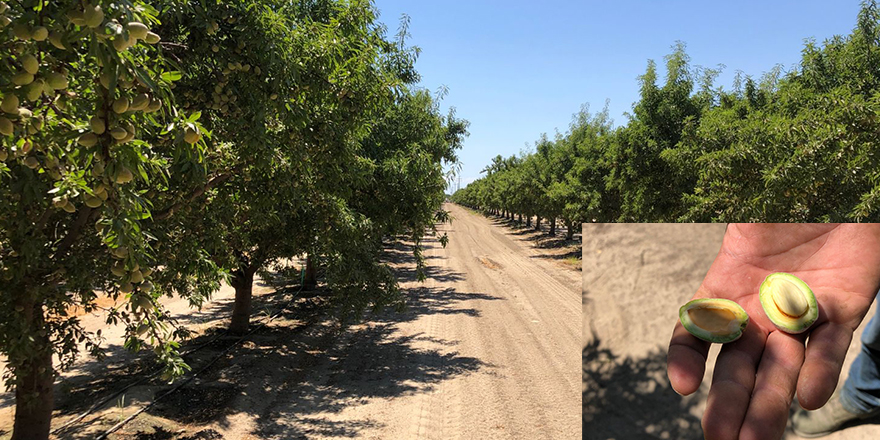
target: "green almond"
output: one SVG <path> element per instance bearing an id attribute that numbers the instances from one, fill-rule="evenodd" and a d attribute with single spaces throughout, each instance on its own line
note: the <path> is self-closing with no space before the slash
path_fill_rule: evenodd
<path id="1" fill-rule="evenodd" d="M 759 291 L 760 301 L 766 315 L 777 328 L 787 333 L 794 334 L 801 333 L 809 329 L 818 317 L 818 305 L 812 289 L 801 279 L 791 274 L 779 272 L 768 275 L 760 286 Z"/>
<path id="2" fill-rule="evenodd" d="M 709 298 L 707 299 L 695 299 L 682 306 L 679 311 L 680 320 L 685 329 L 698 338 L 708 342 L 721 343 L 731 342 L 740 338 L 749 321 L 749 316 L 741 306 L 735 302 L 730 300 L 717 298 Z"/>

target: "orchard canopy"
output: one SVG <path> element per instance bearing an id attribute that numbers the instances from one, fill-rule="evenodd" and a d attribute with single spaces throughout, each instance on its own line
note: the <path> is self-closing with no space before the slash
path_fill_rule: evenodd
<path id="1" fill-rule="evenodd" d="M 379 259 L 383 238 L 405 234 L 418 243 L 445 214 L 440 210 L 445 184 L 443 164 L 455 162 L 468 123 L 440 112 L 437 98 L 416 87 L 419 77 L 413 66 L 418 49 L 406 46 L 406 22 L 399 35 L 388 37 L 369 0 L 272 1 L 19 1 L 0 2 L 0 280 L 0 352 L 8 361 L 7 386 L 16 390 L 15 439 L 47 438 L 52 407 L 52 383 L 58 371 L 71 363 L 83 347 L 100 355 L 102 335 L 84 331 L 71 307 L 93 311 L 99 294 L 122 302 L 107 312 L 108 322 L 126 326 L 126 347 L 152 349 L 165 366 L 168 380 L 187 370 L 177 352 L 179 333 L 157 300 L 164 295 L 182 295 L 196 307 L 226 280 L 237 290 L 230 331 L 247 330 L 253 274 L 305 254 L 323 271 L 341 317 L 356 318 L 366 309 L 403 304 L 394 275 Z"/>
<path id="2" fill-rule="evenodd" d="M 581 222 L 673 222 L 677 221 L 774 222 L 880 221 L 880 54 L 880 12 L 875 1 L 865 1 L 850 35 L 834 37 L 821 44 L 810 42 L 805 45 L 799 65 L 787 73 L 777 66 L 758 79 L 739 74 L 729 92 L 713 84 L 718 71 L 691 67 L 683 44 L 678 44 L 666 58 L 666 77 L 661 79 L 652 61 L 639 79 L 640 96 L 626 124 L 616 128 L 611 125 L 607 112 L 591 113 L 586 108 L 576 115 L 568 131 L 552 139 L 540 138 L 534 152 L 509 158 L 497 157 L 485 171 L 486 175 L 452 195 L 455 202 L 488 211 L 561 219 L 570 224 Z"/>

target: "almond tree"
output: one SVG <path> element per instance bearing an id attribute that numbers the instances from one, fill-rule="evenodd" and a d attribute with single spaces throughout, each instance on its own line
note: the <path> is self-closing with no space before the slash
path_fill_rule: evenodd
<path id="1" fill-rule="evenodd" d="M 657 84 L 656 65 L 651 60 L 644 75 L 640 76 L 640 100 L 634 104 L 633 114 L 627 125 L 616 132 L 609 152 L 610 160 L 614 165 L 608 178 L 608 188 L 617 191 L 621 198 L 621 221 L 674 221 L 682 212 L 682 194 L 693 187 L 692 182 L 681 177 L 661 156 L 662 152 L 677 145 L 684 125 L 697 121 L 705 103 L 699 96 L 693 94 L 698 72 L 688 66 L 689 60 L 682 43 L 678 43 L 671 54 L 666 57 L 667 76 L 662 86 Z"/>
<path id="2" fill-rule="evenodd" d="M 160 322 L 161 312 L 153 302 L 154 291 L 152 250 L 156 243 L 143 225 L 168 187 L 165 182 L 179 170 L 203 168 L 199 121 L 173 107 L 170 89 L 178 74 L 162 58 L 159 34 L 151 31 L 158 11 L 145 2 L 26 1 L 0 4 L 0 59 L 0 91 L 2 98 L 0 121 L 0 278 L 0 350 L 7 358 L 9 371 L 5 384 L 16 389 L 16 408 L 13 439 L 47 439 L 52 411 L 52 385 L 56 372 L 73 361 L 81 345 L 96 353 L 101 337 L 83 332 L 78 319 L 67 312 L 72 306 L 91 311 L 98 293 L 126 300 L 110 319 L 127 323 L 129 342 L 147 333 L 155 352 L 167 363 L 169 376 L 183 369 L 170 338 L 171 329 Z M 53 365 L 53 356 L 58 356 L 61 364 Z"/>
<path id="3" fill-rule="evenodd" d="M 591 114 L 586 106 L 576 115 L 564 140 L 572 145 L 573 164 L 561 182 L 554 188 L 565 201 L 563 216 L 572 224 L 612 221 L 618 217 L 619 213 L 615 198 L 615 192 L 606 188 L 605 181 L 609 169 L 607 161 L 604 156 L 607 150 L 612 131 L 607 104 L 601 113 Z M 569 240 L 573 231 L 569 229 Z"/>
<path id="4" fill-rule="evenodd" d="M 366 229 L 373 238 L 372 257 L 378 262 L 382 250 L 381 241 L 384 237 L 408 236 L 414 244 L 414 254 L 419 277 L 423 276 L 424 259 L 421 254 L 421 241 L 426 233 L 436 233 L 436 223 L 448 220 L 448 213 L 440 209 L 445 197 L 446 180 L 442 165 L 457 162 L 456 152 L 466 134 L 467 122 L 456 118 L 452 111 L 445 117 L 440 114 L 437 103 L 425 90 L 403 90 L 379 118 L 368 137 L 362 141 L 362 155 L 372 163 L 373 172 L 369 179 L 355 183 L 349 200 L 354 211 L 364 216 L 365 221 L 361 227 Z M 368 296 L 362 292 L 354 293 L 345 288 L 341 274 L 350 266 L 342 264 L 330 268 L 329 279 L 340 297 L 342 306 L 355 314 L 367 306 L 377 308 L 390 303 L 399 303 L 399 298 L 383 294 Z M 445 246 L 446 236 L 439 238 Z"/>
<path id="5" fill-rule="evenodd" d="M 325 262 L 331 287 L 342 297 L 374 299 L 395 297 L 397 283 L 386 266 L 379 265 L 375 238 L 394 231 L 389 209 L 379 214 L 360 212 L 362 191 L 376 181 L 376 164 L 362 145 L 369 134 L 381 135 L 387 110 L 395 108 L 395 95 L 402 104 L 413 98 L 403 86 L 415 79 L 410 52 L 400 45 L 386 41 L 369 1 L 342 2 L 329 0 L 304 4 L 281 2 L 207 2 L 206 9 L 171 13 L 165 25 L 177 45 L 168 53 L 179 60 L 185 75 L 176 90 L 187 108 L 200 111 L 203 124 L 212 133 L 213 169 L 208 171 L 212 184 L 197 200 L 185 200 L 198 207 L 174 218 L 166 232 L 177 237 L 174 248 L 185 242 L 209 255 L 211 260 L 228 272 L 237 295 L 229 331 L 240 334 L 248 329 L 254 275 L 271 265 L 306 253 Z M 435 168 L 410 170 L 421 185 L 436 176 Z M 407 189 L 430 193 L 430 206 L 436 205 L 436 181 L 430 180 L 430 187 Z M 420 211 L 407 217 L 414 230 L 425 227 Z M 450 157 L 448 152 L 427 150 L 433 163 Z M 416 122 L 407 122 L 396 130 L 416 129 Z M 386 151 L 410 145 L 388 145 Z M 378 190 L 384 192 L 394 189 L 386 185 Z"/>

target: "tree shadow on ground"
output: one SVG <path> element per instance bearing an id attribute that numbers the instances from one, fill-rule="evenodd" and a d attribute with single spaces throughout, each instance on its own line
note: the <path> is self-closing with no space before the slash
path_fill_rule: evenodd
<path id="1" fill-rule="evenodd" d="M 175 433 L 167 430 L 161 427 L 157 427 L 153 433 L 139 433 L 134 436 L 134 440 L 218 440 L 222 440 L 223 438 L 221 434 L 216 431 L 211 429 L 203 430 L 191 435 L 180 437 Z"/>
<path id="2" fill-rule="evenodd" d="M 427 337 L 422 333 L 404 336 L 395 334 L 397 322 L 413 319 L 415 315 L 433 312 L 431 305 L 408 308 L 404 313 L 373 317 L 369 323 L 342 329 L 332 321 L 314 318 L 312 322 L 304 322 L 301 311 L 285 312 L 282 320 L 250 335 L 243 344 L 218 361 L 202 374 L 200 382 L 184 387 L 182 397 L 166 401 L 149 413 L 184 424 L 213 422 L 228 428 L 235 423 L 228 415 L 236 413 L 246 413 L 257 423 L 253 435 L 264 438 L 356 437 L 364 429 L 382 426 L 382 420 L 335 420 L 333 416 L 350 407 L 374 398 L 387 399 L 431 391 L 440 382 L 491 367 L 478 359 L 459 355 L 454 349 L 457 342 Z M 232 392 L 236 395 L 225 404 L 209 397 L 215 394 L 227 399 Z M 196 420 L 191 419 L 193 413 L 206 415 Z M 226 408 L 211 412 L 199 408 Z M 433 348 L 425 348 L 425 341 L 432 343 Z"/>
<path id="3" fill-rule="evenodd" d="M 168 439 L 183 440 L 212 427 L 262 438 L 279 439 L 329 437 L 348 438 L 362 435 L 364 430 L 383 426 L 383 419 L 351 416 L 342 420 L 334 415 L 372 399 L 390 399 L 430 392 L 441 382 L 460 376 L 488 370 L 488 375 L 496 367 L 473 357 L 461 356 L 456 349 L 459 342 L 430 336 L 425 333 L 402 334 L 397 331 L 398 324 L 415 320 L 424 315 L 458 313 L 478 317 L 478 308 L 469 306 L 471 301 L 498 300 L 502 298 L 480 293 L 460 292 L 450 288 L 432 288 L 416 283 L 414 287 L 402 289 L 408 305 L 404 312 L 383 311 L 368 315 L 366 323 L 345 328 L 329 317 L 330 295 L 300 296 L 271 323 L 253 332 L 228 352 L 223 351 L 236 341 L 231 336 L 221 336 L 187 360 L 195 372 L 208 365 L 198 377 L 152 407 L 120 432 L 121 438 Z M 278 294 L 266 294 L 259 300 L 278 302 L 293 298 L 292 287 L 280 283 Z M 170 385 L 153 383 L 136 387 L 144 396 L 157 396 L 170 389 Z M 397 244 L 401 254 L 393 257 L 395 264 L 410 265 L 412 257 L 404 244 Z M 448 279 L 461 278 L 461 274 L 435 267 L 429 276 Z M 255 424 L 248 433 L 238 431 L 242 415 Z M 217 305 L 208 313 L 224 313 L 224 305 Z M 81 389 L 79 396 L 93 401 L 99 392 L 86 396 Z M 401 279 L 410 280 L 415 274 L 403 270 Z M 211 335 L 193 339 L 190 344 L 200 344 Z M 91 381 L 111 380 L 92 376 Z M 438 246 L 433 239 L 427 246 Z"/>
<path id="4" fill-rule="evenodd" d="M 104 352 L 106 356 L 103 360 L 91 359 L 78 363 L 62 378 L 56 381 L 54 417 L 74 416 L 82 413 L 97 403 L 134 384 L 138 384 L 124 391 L 122 395 L 111 400 L 106 405 L 132 406 L 150 402 L 153 396 L 153 392 L 143 392 L 144 389 L 163 387 L 162 383 L 157 377 L 147 378 L 161 369 L 154 354 L 148 350 L 133 352 L 118 344 L 112 344 L 105 347 Z M 226 318 L 231 312 L 231 300 L 226 302 L 212 302 L 202 310 L 202 316 L 212 316 L 219 325 L 206 329 L 202 334 L 181 341 L 180 351 L 187 363 L 192 366 L 201 365 L 218 352 L 232 343 L 226 335 Z M 275 292 L 254 297 L 252 323 L 258 326 L 261 316 L 278 310 L 291 299 L 290 295 Z M 72 425 L 59 432 L 60 438 L 75 438 L 81 435 L 81 431 L 91 417 Z M 189 325 L 205 322 L 202 318 L 187 316 L 177 319 L 177 325 Z M 55 429 L 62 423 L 53 423 Z M 211 400 L 218 401 L 215 395 Z"/>
<path id="5" fill-rule="evenodd" d="M 429 279 L 433 279 L 439 282 L 451 282 L 462 281 L 465 279 L 463 274 L 459 272 L 453 271 L 435 266 L 427 266 L 421 270 L 425 280 Z M 398 268 L 394 271 L 401 283 L 419 281 L 418 272 L 414 267 L 407 267 L 405 268 Z"/>
<path id="6" fill-rule="evenodd" d="M 279 281 L 274 284 L 257 279 L 254 284 L 261 287 L 269 287 L 274 290 L 267 292 L 259 292 L 255 288 L 252 299 L 251 320 L 270 314 L 282 307 L 296 295 L 300 289 L 299 280 L 294 284 L 290 283 L 284 284 Z M 175 319 L 177 325 L 189 326 L 209 322 L 216 322 L 223 330 L 229 323 L 235 299 L 231 297 L 221 300 L 212 301 L 200 308 L 198 313 L 192 313 Z"/>
<path id="7" fill-rule="evenodd" d="M 523 236 L 528 235 L 543 235 L 550 231 L 549 229 L 545 232 L 543 222 L 539 231 L 535 229 L 534 224 L 526 225 L 525 221 L 521 222 L 497 216 L 486 216 L 493 225 L 513 230 L 510 234 L 513 235 Z"/>
<path id="8" fill-rule="evenodd" d="M 581 248 L 577 247 L 578 248 L 573 248 L 563 253 L 556 253 L 537 255 L 533 255 L 529 257 L 531 258 L 551 259 L 556 260 L 565 260 L 575 258 L 580 259 L 582 252 Z"/>
<path id="9" fill-rule="evenodd" d="M 511 234 L 522 236 L 529 241 L 533 242 L 536 247 L 543 249 L 552 249 L 570 246 L 575 246 L 581 243 L 580 231 L 576 230 L 573 236 L 572 240 L 566 240 L 565 226 L 557 227 L 556 235 L 549 235 L 549 228 L 542 224 L 541 230 L 536 230 L 532 227 L 521 227 L 515 222 L 508 220 L 496 220 L 492 222 L 497 226 L 507 227 L 516 230 Z"/>
<path id="10" fill-rule="evenodd" d="M 504 300 L 500 297 L 483 293 L 461 292 L 453 288 L 443 288 L 445 289 L 421 287 L 410 289 L 406 293 L 406 308 L 403 313 L 394 315 L 385 313 L 381 313 L 370 317 L 370 321 L 383 322 L 400 322 L 414 320 L 424 315 L 439 314 L 447 315 L 462 314 L 473 317 L 481 316 L 479 310 L 474 307 L 460 307 L 464 301 L 487 301 Z"/>
<path id="11" fill-rule="evenodd" d="M 653 350 L 638 358 L 622 357 L 601 346 L 601 341 L 594 336 L 584 347 L 582 353 L 583 376 L 582 411 L 582 425 L 583 439 L 703 439 L 699 418 L 690 412 L 705 397 L 701 391 L 687 397 L 680 396 L 671 387 L 666 377 L 666 353 L 661 350 Z"/>
<path id="12" fill-rule="evenodd" d="M 92 404 L 129 384 L 157 370 L 157 365 L 149 352 L 133 352 L 118 344 L 113 344 L 105 347 L 106 358 L 102 360 L 92 359 L 74 366 L 66 376 L 55 381 L 55 404 L 54 417 L 65 416 L 77 414 L 89 408 Z"/>
<path id="13" fill-rule="evenodd" d="M 305 428 L 302 434 L 319 437 L 355 437 L 365 428 L 381 426 L 381 420 L 357 420 L 333 421 L 327 414 L 334 414 L 372 398 L 390 398 L 429 392 L 439 383 L 457 376 L 473 373 L 483 368 L 492 367 L 473 357 L 460 356 L 453 348 L 458 342 L 426 337 L 423 333 L 404 336 L 395 336 L 396 322 L 414 319 L 414 315 L 429 312 L 430 306 L 409 308 L 403 315 L 389 314 L 382 320 L 375 316 L 370 324 L 349 330 L 344 342 L 327 350 L 326 357 L 329 361 L 326 375 L 317 377 L 315 381 L 297 383 L 295 397 L 272 412 L 269 417 L 260 417 L 260 434 L 290 433 L 286 421 L 298 419 Z M 429 349 L 416 347 L 417 342 L 427 340 L 442 347 Z"/>
<path id="14" fill-rule="evenodd" d="M 418 272 L 416 268 L 416 258 L 412 251 L 411 247 L 401 240 L 397 240 L 386 245 L 382 261 L 391 265 L 397 278 L 401 283 L 414 282 L 419 281 Z M 424 257 L 426 265 L 422 270 L 425 280 L 430 279 L 440 282 L 455 282 L 465 280 L 464 274 L 435 265 L 431 265 L 427 264 L 429 260 L 442 257 L 429 254 L 429 251 L 441 245 L 436 239 L 429 238 L 422 242 Z"/>
<path id="15" fill-rule="evenodd" d="M 368 315 L 368 319 L 386 323 L 390 319 L 397 322 L 413 320 L 423 315 L 436 314 L 464 314 L 475 317 L 481 316 L 476 308 L 461 308 L 462 302 L 478 300 L 502 300 L 502 297 L 476 292 L 465 292 L 452 288 L 430 288 L 420 284 L 416 285 L 403 291 L 406 303 L 406 310 L 402 313 L 390 313 L 383 311 L 377 314 Z M 415 258 L 407 244 L 401 241 L 397 241 L 386 249 L 386 258 L 394 267 L 394 271 L 400 283 L 414 283 L 419 281 L 417 272 L 415 268 Z M 423 273 L 426 280 L 430 279 L 440 283 L 462 281 L 466 279 L 464 274 L 447 268 L 431 265 L 424 268 Z M 426 252 L 440 245 L 434 240 L 426 240 L 423 244 Z"/>

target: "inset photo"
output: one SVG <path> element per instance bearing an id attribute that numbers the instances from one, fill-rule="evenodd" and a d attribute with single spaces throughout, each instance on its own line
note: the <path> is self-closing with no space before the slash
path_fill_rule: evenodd
<path id="1" fill-rule="evenodd" d="M 880 364 L 880 318 L 875 318 L 875 299 L 880 283 L 880 225 L 833 224 L 583 224 L 583 248 L 583 439 L 639 438 L 684 439 L 749 437 L 793 439 L 823 437 L 830 439 L 867 439 L 880 437 L 880 403 L 877 399 Z"/>

